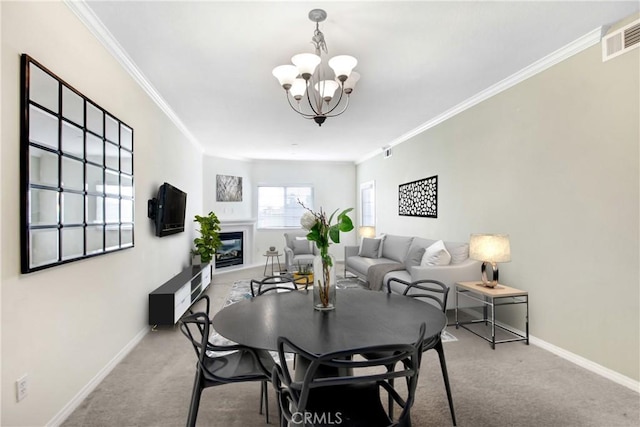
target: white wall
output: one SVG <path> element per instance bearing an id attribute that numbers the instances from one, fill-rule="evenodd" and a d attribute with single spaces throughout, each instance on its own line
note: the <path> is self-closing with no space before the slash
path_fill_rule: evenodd
<path id="1" fill-rule="evenodd" d="M 2 425 L 21 426 L 43 425 L 59 417 L 65 406 L 127 347 L 147 332 L 148 293 L 188 265 L 194 224 L 187 220 L 187 232 L 163 238 L 154 237 L 151 222 L 147 217 L 147 199 L 155 195 L 160 184 L 167 181 L 188 193 L 187 219 L 202 211 L 202 154 L 175 127 L 65 5 L 59 2 L 0 2 L 2 34 L 1 81 L 2 101 L 0 163 L 2 204 L 0 214 L 1 234 L 2 350 Z M 21 52 L 29 54 L 88 97 L 134 128 L 135 214 L 135 248 L 125 250 L 24 275 L 20 274 L 19 193 L 19 93 Z M 14 381 L 25 373 L 29 375 L 29 395 L 18 404 L 15 400 Z"/>
<path id="2" fill-rule="evenodd" d="M 499 265 L 501 282 L 530 291 L 530 334 L 638 381 L 639 377 L 640 321 L 639 296 L 639 228 L 640 62 L 638 49 L 605 63 L 601 61 L 601 48 L 598 44 L 395 147 L 391 158 L 385 160 L 380 156 L 360 164 L 357 169 L 357 183 L 376 180 L 377 232 L 404 234 L 458 241 L 468 239 L 470 233 L 509 233 L 511 238 L 512 262 Z M 398 184 L 438 174 L 438 219 L 400 217 L 397 213 Z M 504 319 L 523 329 L 523 323 L 512 318 Z M 495 351 L 509 351 L 503 346 Z"/>
<path id="3" fill-rule="evenodd" d="M 354 163 L 330 162 L 274 161 L 270 160 L 248 162 L 204 156 L 204 211 L 213 210 L 223 221 L 257 219 L 257 186 L 263 184 L 276 185 L 308 184 L 314 186 L 315 209 L 322 207 L 325 211 L 332 212 L 336 209 L 356 208 L 355 167 Z M 215 202 L 215 174 L 243 176 L 243 202 Z M 284 245 L 284 230 L 258 230 L 254 234 L 254 245 L 251 256 L 255 265 L 266 261 L 263 255 L 270 246 L 275 246 L 282 252 Z M 332 244 L 330 251 L 339 261 L 344 258 L 343 244 L 355 244 L 355 231 L 341 235 L 341 244 Z M 349 216 L 356 222 L 355 214 Z M 280 260 L 284 264 L 284 257 Z"/>
<path id="4" fill-rule="evenodd" d="M 255 214 L 252 210 L 252 205 L 253 189 L 251 171 L 252 165 L 250 161 L 233 160 L 206 155 L 203 160 L 203 203 L 205 214 L 213 210 L 221 221 L 242 219 L 243 220 L 255 218 Z M 216 202 L 216 175 L 226 175 L 242 177 L 243 187 L 243 197 L 241 202 Z"/>

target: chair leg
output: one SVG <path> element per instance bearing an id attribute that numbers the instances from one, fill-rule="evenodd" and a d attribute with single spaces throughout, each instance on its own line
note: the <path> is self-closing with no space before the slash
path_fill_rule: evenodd
<path id="1" fill-rule="evenodd" d="M 389 418 L 393 420 L 394 406 L 394 402 L 393 398 L 390 393 L 388 396 L 388 410 Z M 392 372 L 394 369 L 394 365 L 388 365 L 390 366 L 386 366 L 386 368 L 388 372 Z M 393 387 L 394 385 L 394 379 L 390 377 L 389 381 L 389 385 Z"/>
<path id="2" fill-rule="evenodd" d="M 260 409 L 259 413 L 262 414 L 263 408 L 264 407 L 266 419 L 266 423 L 269 424 L 269 418 L 268 391 L 267 382 L 262 380 L 261 385 L 260 405 Z"/>
<path id="3" fill-rule="evenodd" d="M 195 427 L 199 406 L 202 390 L 203 381 L 198 367 L 198 372 L 196 373 L 196 377 L 194 383 L 188 417 L 187 423 L 187 427 Z"/>
<path id="4" fill-rule="evenodd" d="M 434 348 L 438 352 L 443 378 L 445 385 L 447 396 L 451 414 L 453 425 L 455 426 L 457 425 L 456 420 L 452 397 L 451 391 L 446 364 L 443 346 L 442 341 L 439 341 Z"/>

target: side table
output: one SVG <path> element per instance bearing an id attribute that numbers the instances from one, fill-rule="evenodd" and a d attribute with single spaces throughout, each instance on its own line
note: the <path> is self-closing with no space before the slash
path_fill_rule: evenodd
<path id="1" fill-rule="evenodd" d="M 457 282 L 455 285 L 455 321 L 456 329 L 461 327 L 491 343 L 492 348 L 495 350 L 495 345 L 501 343 L 519 341 L 525 341 L 529 346 L 529 315 L 528 292 L 500 284 L 493 288 L 486 287 L 481 283 L 475 282 Z M 496 307 L 503 305 L 513 305 L 515 304 L 525 304 L 526 309 L 525 316 L 526 331 L 524 335 L 506 326 L 495 324 L 495 313 Z M 483 318 L 463 322 L 459 321 L 458 315 L 459 299 L 460 296 L 466 297 L 479 302 L 483 304 Z M 491 338 L 470 329 L 464 325 L 483 322 L 491 325 Z M 510 339 L 496 340 L 496 327 L 507 332 L 515 337 Z M 487 312 L 490 307 L 491 313 L 490 319 Z"/>
<path id="2" fill-rule="evenodd" d="M 267 274 L 267 268 L 270 260 L 271 262 L 271 276 L 275 275 L 274 274 L 274 259 L 277 259 L 278 265 L 278 272 L 280 272 L 280 263 L 279 256 L 283 254 L 277 252 L 271 252 L 267 251 L 263 256 L 265 256 L 266 260 L 263 274 L 266 276 Z"/>

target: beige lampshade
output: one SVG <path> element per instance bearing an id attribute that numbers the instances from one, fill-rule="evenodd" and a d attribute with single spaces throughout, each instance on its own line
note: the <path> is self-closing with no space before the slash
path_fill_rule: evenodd
<path id="1" fill-rule="evenodd" d="M 511 260 L 509 236 L 502 234 L 471 234 L 469 248 L 469 257 L 476 260 L 491 262 L 508 262 Z"/>
<path id="2" fill-rule="evenodd" d="M 360 236 L 360 237 L 367 238 L 371 238 L 375 237 L 375 227 L 371 226 L 360 226 L 358 232 Z"/>

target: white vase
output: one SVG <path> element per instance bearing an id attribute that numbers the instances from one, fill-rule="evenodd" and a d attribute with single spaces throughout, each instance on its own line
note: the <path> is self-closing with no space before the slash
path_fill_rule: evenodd
<path id="1" fill-rule="evenodd" d="M 313 305 L 315 310 L 331 310 L 335 309 L 336 303 L 336 277 L 335 260 L 333 256 L 329 255 L 331 261 L 331 265 L 325 265 L 321 256 L 316 254 L 313 261 L 314 280 L 313 287 Z"/>

